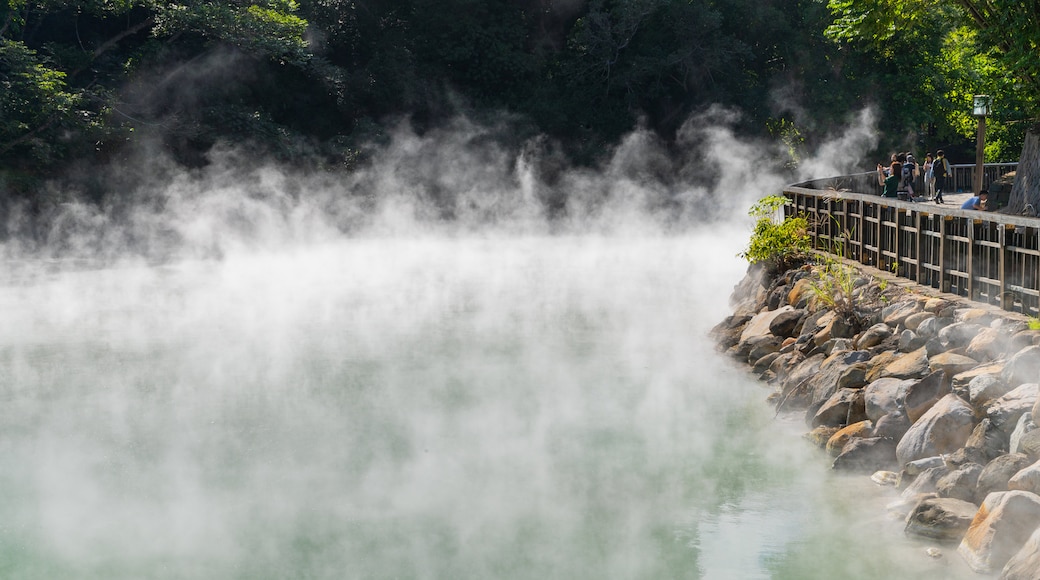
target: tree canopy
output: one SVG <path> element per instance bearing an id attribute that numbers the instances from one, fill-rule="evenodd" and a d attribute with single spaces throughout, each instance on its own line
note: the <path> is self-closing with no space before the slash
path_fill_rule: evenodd
<path id="1" fill-rule="evenodd" d="M 740 132 L 783 138 L 791 147 L 788 163 L 797 164 L 801 146 L 823 137 L 866 104 L 881 110 L 881 151 L 945 148 L 953 152 L 971 148 L 970 95 L 986 92 L 997 102 L 987 154 L 995 160 L 1016 156 L 1035 110 L 1040 59 L 1036 46 L 1036 12 L 1009 1 L 821 0 L 465 0 L 182 0 L 173 3 L 150 0 L 9 0 L 0 8 L 0 186 L 7 195 L 33 196 L 33 183 L 74 163 L 106 163 L 142 141 L 156 142 L 186 167 L 205 163 L 205 152 L 221 141 L 288 162 L 350 167 L 362 143 L 379 136 L 387 124 L 405 117 L 421 132 L 463 111 L 478 118 L 509 113 L 519 137 L 542 133 L 558 141 L 573 161 L 591 163 L 632 128 L 644 126 L 669 141 L 690 115 L 719 104 L 742 112 Z"/>

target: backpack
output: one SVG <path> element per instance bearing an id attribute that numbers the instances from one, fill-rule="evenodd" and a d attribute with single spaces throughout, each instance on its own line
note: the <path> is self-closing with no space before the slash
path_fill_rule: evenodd
<path id="1" fill-rule="evenodd" d="M 946 162 L 944 157 L 940 159 L 936 159 L 933 165 L 933 175 L 936 177 L 945 177 L 947 173 L 946 168 Z"/>
<path id="2" fill-rule="evenodd" d="M 904 180 L 909 180 L 912 178 L 914 169 L 915 169 L 915 164 L 910 162 L 905 162 L 902 167 L 902 176 Z"/>

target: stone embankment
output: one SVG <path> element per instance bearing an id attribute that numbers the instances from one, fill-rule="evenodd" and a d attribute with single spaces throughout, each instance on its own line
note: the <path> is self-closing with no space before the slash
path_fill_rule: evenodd
<path id="1" fill-rule="evenodd" d="M 888 508 L 906 521 L 905 533 L 952 545 L 975 571 L 1011 580 L 1040 580 L 1040 433 L 1032 417 L 1040 417 L 1040 330 L 1031 329 L 1027 318 L 936 293 L 930 289 L 897 285 L 871 274 L 855 279 L 854 308 L 830 309 L 821 295 L 820 273 L 809 266 L 784 272 L 769 272 L 753 265 L 730 298 L 734 313 L 711 331 L 720 348 L 746 363 L 773 389 L 769 398 L 781 411 L 804 413 L 808 439 L 831 454 L 835 470 L 863 473 L 879 485 L 897 485 L 901 497 Z"/>

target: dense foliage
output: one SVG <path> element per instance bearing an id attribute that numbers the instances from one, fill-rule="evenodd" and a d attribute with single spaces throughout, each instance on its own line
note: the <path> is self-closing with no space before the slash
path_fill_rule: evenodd
<path id="1" fill-rule="evenodd" d="M 389 123 L 405 118 L 420 132 L 463 112 L 478 119 L 509 115 L 517 138 L 543 133 L 557 141 L 572 160 L 590 163 L 636 126 L 648 127 L 668 142 L 688 117 L 717 103 L 743 112 L 739 131 L 781 138 L 790 145 L 788 164 L 797 164 L 801 148 L 823 137 L 865 105 L 876 105 L 882 113 L 880 154 L 897 149 L 971 148 L 970 95 L 981 92 L 993 94 L 999 107 L 990 132 L 991 158 L 1014 159 L 1034 108 L 1040 59 L 1035 50 L 1035 20 L 1013 2 L 900 0 L 478 0 L 178 0 L 8 0 L 0 6 L 0 189 L 31 196 L 33 184 L 74 164 L 107 162 L 139 143 L 157 143 L 186 167 L 206 163 L 205 152 L 222 141 L 289 162 L 343 167 L 357 160 L 360 144 L 379 137 Z"/>
<path id="2" fill-rule="evenodd" d="M 783 196 L 767 196 L 756 203 L 749 209 L 749 215 L 757 219 L 747 247 L 739 256 L 753 264 L 766 262 L 780 272 L 793 267 L 805 260 L 811 248 L 811 240 L 808 235 L 808 223 L 806 217 L 801 215 L 779 218 L 777 214 L 787 201 Z"/>

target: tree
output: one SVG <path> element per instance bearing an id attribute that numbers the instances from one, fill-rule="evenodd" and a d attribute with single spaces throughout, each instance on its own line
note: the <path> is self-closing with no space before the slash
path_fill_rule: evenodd
<path id="1" fill-rule="evenodd" d="M 1018 212 L 1027 204 L 1040 208 L 1040 158 L 1040 127 L 1033 126 L 1040 106 L 1040 54 L 1036 49 L 1040 41 L 1040 13 L 1035 6 L 1012 0 L 958 0 L 951 2 L 928 0 L 830 0 L 828 4 L 834 16 L 834 22 L 827 32 L 834 39 L 884 54 L 905 34 L 922 35 L 930 43 L 941 42 L 937 59 L 924 60 L 937 74 L 909 74 L 920 90 L 935 103 L 925 108 L 927 112 L 967 138 L 974 132 L 974 122 L 968 113 L 972 94 L 986 93 L 994 96 L 998 107 L 991 126 L 993 145 L 986 150 L 1004 155 L 1014 147 L 1020 151 L 1020 166 L 1008 210 Z"/>

